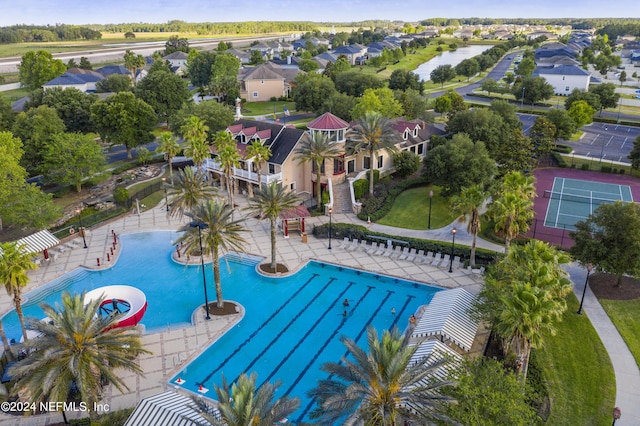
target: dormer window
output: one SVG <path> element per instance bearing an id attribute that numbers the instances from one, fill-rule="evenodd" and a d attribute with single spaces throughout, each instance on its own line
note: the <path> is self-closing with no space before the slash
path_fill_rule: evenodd
<path id="1" fill-rule="evenodd" d="M 416 126 L 413 131 L 413 136 L 416 137 L 418 136 L 418 127 Z"/>
<path id="2" fill-rule="evenodd" d="M 406 129 L 403 133 L 403 139 L 406 140 L 408 139 L 409 133 L 408 129 Z"/>

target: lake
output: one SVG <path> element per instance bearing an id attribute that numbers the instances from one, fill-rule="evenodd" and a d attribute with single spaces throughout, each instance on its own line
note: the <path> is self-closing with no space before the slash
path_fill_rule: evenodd
<path id="1" fill-rule="evenodd" d="M 454 51 L 446 51 L 426 62 L 422 64 L 415 70 L 413 72 L 420 76 L 422 80 L 426 81 L 430 80 L 430 75 L 433 70 L 439 66 L 448 64 L 454 67 L 465 59 L 466 59 L 476 56 L 489 49 L 494 46 L 488 45 L 473 45 L 460 48 Z"/>

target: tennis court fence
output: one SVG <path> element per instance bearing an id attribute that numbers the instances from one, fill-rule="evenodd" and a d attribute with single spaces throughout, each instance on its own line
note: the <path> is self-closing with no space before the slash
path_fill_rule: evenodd
<path id="1" fill-rule="evenodd" d="M 594 197 L 583 196 L 545 190 L 542 197 L 552 199 L 563 201 L 591 204 L 596 204 L 598 205 L 606 203 L 610 203 L 621 200 L 617 199 L 609 199 Z"/>

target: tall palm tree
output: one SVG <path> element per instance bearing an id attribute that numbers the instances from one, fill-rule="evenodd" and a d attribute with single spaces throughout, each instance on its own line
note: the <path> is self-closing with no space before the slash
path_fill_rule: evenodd
<path id="1" fill-rule="evenodd" d="M 276 391 L 282 385 L 278 382 L 274 384 L 266 382 L 256 390 L 257 375 L 253 373 L 249 376 L 243 373 L 230 387 L 223 374 L 222 381 L 222 386 L 215 385 L 215 390 L 218 402 L 218 408 L 222 419 L 217 419 L 210 415 L 211 408 L 199 398 L 192 398 L 204 418 L 215 426 L 272 426 L 278 423 L 283 419 L 290 415 L 299 407 L 300 401 L 297 397 L 291 399 L 285 395 L 275 400 Z"/>
<path id="2" fill-rule="evenodd" d="M 200 171 L 195 171 L 190 167 L 186 167 L 177 174 L 174 184 L 168 191 L 167 196 L 171 206 L 169 212 L 170 216 L 181 218 L 188 213 L 202 200 L 211 199 L 218 196 L 218 191 L 207 182 L 205 174 Z"/>
<path id="3" fill-rule="evenodd" d="M 137 71 L 145 66 L 146 61 L 143 55 L 139 54 L 137 55 L 133 52 L 131 50 L 127 49 L 124 55 L 124 64 L 125 68 L 131 72 L 131 76 L 134 87 L 136 84 Z"/>
<path id="4" fill-rule="evenodd" d="M 378 151 L 384 150 L 391 154 L 397 151 L 395 144 L 401 140 L 389 120 L 377 112 L 368 112 L 356 121 L 356 125 L 349 129 L 347 136 L 349 146 L 356 152 L 365 151 L 369 153 L 370 165 L 369 194 L 373 196 L 374 180 L 374 171 L 376 167 L 376 155 Z"/>
<path id="5" fill-rule="evenodd" d="M 289 192 L 285 190 L 281 183 L 275 181 L 268 185 L 264 184 L 256 191 L 253 199 L 249 200 L 249 205 L 247 208 L 252 214 L 257 215 L 262 219 L 266 218 L 269 219 L 271 227 L 271 267 L 272 271 L 276 271 L 276 222 L 280 214 L 284 211 L 292 208 L 299 204 L 300 199 L 293 192 Z"/>
<path id="6" fill-rule="evenodd" d="M 473 236 L 470 257 L 470 265 L 474 267 L 475 263 L 476 244 L 477 236 L 481 229 L 479 210 L 489 195 L 483 188 L 482 185 L 473 185 L 473 186 L 462 188 L 460 195 L 456 196 L 452 199 L 452 206 L 453 210 L 465 216 L 469 215 L 467 230 Z"/>
<path id="7" fill-rule="evenodd" d="M 151 353 L 142 347 L 139 333 L 135 327 L 112 328 L 121 315 L 99 316 L 99 310 L 103 300 L 84 301 L 85 293 L 72 295 L 66 291 L 62 294 L 61 306 L 56 303 L 55 307 L 45 303 L 41 304 L 41 308 L 50 321 L 40 321 L 34 318 L 28 318 L 29 329 L 36 331 L 40 336 L 24 343 L 29 356 L 15 364 L 10 370 L 16 381 L 12 392 L 28 395 L 28 399 L 33 402 L 50 401 L 64 402 L 72 398 L 71 385 L 75 384 L 82 400 L 90 407 L 99 400 L 102 388 L 101 381 L 111 383 L 121 392 L 128 388 L 125 381 L 117 374 L 119 368 L 142 375 L 142 370 L 135 360 L 138 355 Z"/>
<path id="8" fill-rule="evenodd" d="M 170 182 L 173 183 L 172 166 L 172 160 L 180 151 L 180 146 L 176 140 L 171 132 L 162 132 L 159 137 L 160 142 L 158 148 L 160 152 L 164 152 L 166 156 L 169 165 L 170 177 Z"/>
<path id="9" fill-rule="evenodd" d="M 234 210 L 223 200 L 217 198 L 204 200 L 193 208 L 190 214 L 195 223 L 203 225 L 200 229 L 187 225 L 183 228 L 184 233 L 177 241 L 185 243 L 185 254 L 191 254 L 200 251 L 199 231 L 202 237 L 202 255 L 212 256 L 213 260 L 212 264 L 218 308 L 222 308 L 224 304 L 220 275 L 219 255 L 231 251 L 245 252 L 244 246 L 248 243 L 239 233 L 249 231 L 241 225 L 245 219 L 241 218 L 234 221 L 233 216 Z"/>
<path id="10" fill-rule="evenodd" d="M 228 194 L 230 207 L 234 206 L 233 194 L 234 188 L 234 168 L 239 166 L 242 158 L 237 148 L 236 143 L 231 134 L 225 131 L 221 131 L 216 133 L 214 140 L 214 144 L 222 168 L 223 168 L 225 176 L 225 182 Z"/>
<path id="11" fill-rule="evenodd" d="M 564 308 L 558 299 L 548 297 L 547 290 L 536 287 L 526 282 L 515 282 L 510 291 L 500 299 L 503 305 L 498 321 L 494 326 L 498 334 L 509 341 L 510 347 L 514 349 L 518 362 L 518 370 L 526 379 L 526 374 L 530 350 L 539 347 L 543 341 L 543 331 L 555 335 L 556 330 L 555 324 L 560 321 Z"/>
<path id="12" fill-rule="evenodd" d="M 13 302 L 21 325 L 23 337 L 26 342 L 27 335 L 22 308 L 22 292 L 24 288 L 29 283 L 28 271 L 37 269 L 37 265 L 31 260 L 33 255 L 25 251 L 25 245 L 19 245 L 16 242 L 0 244 L 0 281 L 5 287 L 8 294 L 13 297 Z"/>
<path id="13" fill-rule="evenodd" d="M 329 362 L 320 367 L 331 377 L 320 381 L 318 386 L 308 394 L 319 402 L 319 408 L 312 413 L 312 417 L 321 419 L 322 424 L 332 424 L 348 416 L 354 421 L 362 421 L 368 425 L 402 425 L 404 420 L 413 420 L 420 424 L 426 424 L 428 420 L 440 417 L 438 413 L 441 403 L 449 398 L 440 395 L 440 388 L 451 383 L 437 378 L 432 374 L 438 369 L 444 367 L 449 360 L 436 361 L 425 359 L 410 366 L 410 360 L 419 346 L 408 346 L 409 335 L 405 336 L 396 328 L 390 331 L 385 330 L 379 341 L 377 331 L 371 325 L 367 330 L 368 352 L 357 346 L 356 342 L 344 335 L 341 339 L 349 354 L 349 358 L 343 358 L 341 363 Z"/>
<path id="14" fill-rule="evenodd" d="M 190 116 L 186 124 L 181 127 L 181 131 L 185 139 L 188 143 L 185 149 L 185 155 L 191 157 L 199 170 L 201 169 L 205 159 L 210 157 L 209 145 L 207 141 L 207 133 L 209 129 L 207 125 L 197 116 Z"/>
<path id="15" fill-rule="evenodd" d="M 295 151 L 296 158 L 299 163 L 312 162 L 316 175 L 316 193 L 318 209 L 321 209 L 321 176 L 322 164 L 326 159 L 330 159 L 342 154 L 343 152 L 339 147 L 329 140 L 326 133 L 314 132 L 312 137 L 307 133 L 301 142 L 299 146 Z"/>
<path id="16" fill-rule="evenodd" d="M 534 214 L 532 207 L 533 203 L 531 200 L 524 198 L 519 194 L 512 192 L 507 192 L 498 198 L 493 200 L 489 207 L 489 214 L 493 219 L 495 223 L 495 230 L 504 232 L 505 239 L 505 253 L 508 254 L 510 246 L 510 242 L 521 233 L 526 232 L 529 228 L 529 221 L 533 218 Z"/>
<path id="17" fill-rule="evenodd" d="M 532 176 L 528 176 L 519 171 L 513 171 L 506 174 L 501 181 L 498 188 L 498 196 L 506 192 L 514 192 L 520 194 L 524 197 L 532 200 L 536 197 L 535 178 Z"/>
<path id="18" fill-rule="evenodd" d="M 266 162 L 271 156 L 271 152 L 270 148 L 263 144 L 258 141 L 254 141 L 246 150 L 246 158 L 253 158 L 256 165 L 257 174 L 258 180 L 258 187 L 262 186 L 261 177 L 261 172 L 260 172 L 262 164 Z"/>

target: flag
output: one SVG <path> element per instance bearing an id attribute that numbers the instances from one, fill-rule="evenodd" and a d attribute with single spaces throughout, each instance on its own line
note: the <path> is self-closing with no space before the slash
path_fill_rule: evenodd
<path id="1" fill-rule="evenodd" d="M 284 115 L 286 116 L 290 116 L 290 113 L 287 107 L 284 107 Z"/>

